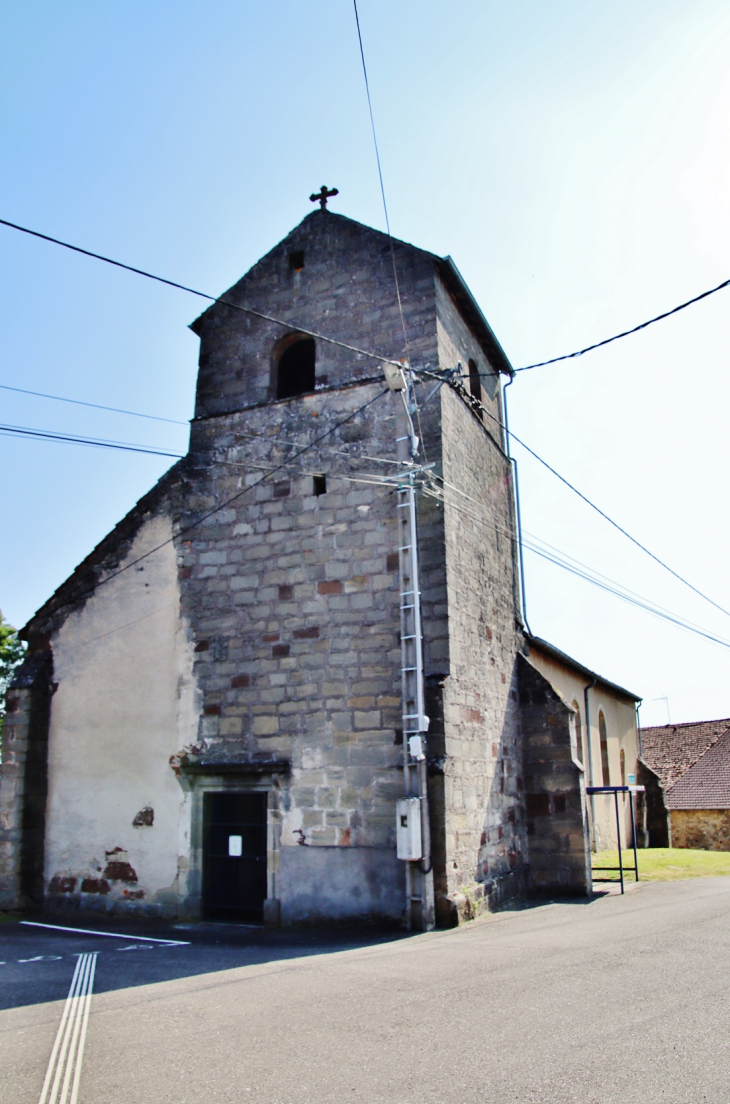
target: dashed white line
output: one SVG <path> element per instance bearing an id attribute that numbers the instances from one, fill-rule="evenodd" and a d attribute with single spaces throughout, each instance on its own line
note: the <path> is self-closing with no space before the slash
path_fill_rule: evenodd
<path id="1" fill-rule="evenodd" d="M 95 952 L 79 956 L 55 1041 L 52 1050 L 40 1097 L 39 1104 L 77 1104 L 81 1070 L 97 956 Z"/>

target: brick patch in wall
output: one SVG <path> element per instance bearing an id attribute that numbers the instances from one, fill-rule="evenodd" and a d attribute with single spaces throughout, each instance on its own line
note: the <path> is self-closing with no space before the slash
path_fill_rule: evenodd
<path id="1" fill-rule="evenodd" d="M 57 875 L 50 879 L 48 890 L 49 894 L 53 895 L 65 893 L 69 894 L 74 892 L 77 881 L 76 877 L 68 876 L 61 876 Z"/>
<path id="2" fill-rule="evenodd" d="M 318 593 L 324 595 L 338 595 L 342 594 L 343 587 L 341 581 L 323 581 L 318 583 Z"/>

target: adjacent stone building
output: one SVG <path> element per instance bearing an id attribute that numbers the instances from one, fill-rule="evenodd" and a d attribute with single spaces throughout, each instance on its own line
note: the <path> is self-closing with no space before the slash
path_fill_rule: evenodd
<path id="1" fill-rule="evenodd" d="M 191 326 L 201 341 L 197 396 L 188 452 L 98 546 L 25 626 L 29 655 L 9 693 L 0 792 L 0 905 L 115 910 L 152 915 L 288 924 L 364 919 L 414 924 L 449 923 L 532 892 L 586 894 L 591 887 L 583 764 L 576 751 L 575 712 L 530 655 L 520 616 L 512 474 L 502 431 L 500 376 L 512 374 L 507 359 L 453 263 L 322 209 L 310 215 Z M 399 471 L 397 443 L 407 432 L 401 396 L 385 387 L 382 359 L 406 356 L 418 377 L 420 457 L 426 465 L 417 504 L 428 738 L 426 747 L 431 851 L 418 867 L 433 883 L 435 906 L 406 901 L 405 863 L 396 853 L 396 804 L 404 789 L 397 495 L 388 473 Z M 462 365 L 464 376 L 442 384 L 425 374 Z M 394 294 L 393 260 L 399 277 L 403 319 Z"/>
<path id="2" fill-rule="evenodd" d="M 656 830 L 650 837 L 651 845 L 710 850 L 730 850 L 730 719 L 650 727 L 642 730 L 642 761 L 656 776 L 659 784 L 647 791 Z"/>

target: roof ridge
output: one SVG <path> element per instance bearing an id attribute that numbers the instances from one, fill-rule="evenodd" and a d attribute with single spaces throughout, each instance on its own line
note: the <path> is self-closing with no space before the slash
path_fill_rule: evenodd
<path id="1" fill-rule="evenodd" d="M 644 732 L 683 728 L 694 727 L 717 724 L 723 724 L 730 728 L 730 717 L 726 718 L 720 718 L 703 721 L 669 723 L 664 725 L 641 726 L 641 731 Z"/>

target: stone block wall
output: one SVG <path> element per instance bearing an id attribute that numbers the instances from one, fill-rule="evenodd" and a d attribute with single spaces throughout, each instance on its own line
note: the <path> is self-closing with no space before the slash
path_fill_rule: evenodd
<path id="1" fill-rule="evenodd" d="M 396 359 L 406 356 L 401 321 L 395 291 L 391 246 L 386 236 L 330 211 L 314 211 L 223 296 L 226 301 L 251 307 L 283 321 L 342 341 L 351 346 Z M 285 331 L 274 323 L 244 314 L 233 308 L 216 303 L 192 327 L 201 337 L 196 417 L 222 414 L 276 399 L 275 352 Z M 397 241 L 393 242 L 411 364 L 434 367 L 437 362 L 434 257 Z M 330 343 L 316 341 L 315 386 L 319 391 L 382 378 L 381 362 Z M 292 253 L 302 256 L 303 266 L 299 271 L 291 266 Z"/>
<path id="2" fill-rule="evenodd" d="M 454 369 L 460 362 L 463 370 L 461 382 L 470 392 L 469 362 L 473 361 L 478 369 L 481 391 L 481 401 L 489 413 L 477 415 L 488 433 L 502 448 L 503 444 L 503 434 L 500 424 L 502 420 L 502 401 L 499 372 L 491 362 L 489 356 L 466 322 L 457 304 L 442 279 L 437 278 L 435 292 L 439 367 L 443 369 Z"/>
<path id="3" fill-rule="evenodd" d="M 582 895 L 591 893 L 589 839 L 583 773 L 574 760 L 571 746 L 573 710 L 563 702 L 544 677 L 524 657 L 519 656 L 519 685 L 524 763 L 525 805 L 529 853 L 529 878 L 531 891 L 540 894 Z"/>
<path id="4" fill-rule="evenodd" d="M 671 847 L 678 848 L 698 849 L 713 851 L 730 851 L 730 809 L 698 809 L 694 810 L 682 809 L 670 811 Z"/>
<path id="5" fill-rule="evenodd" d="M 442 899 L 458 903 L 457 911 L 471 915 L 487 905 L 496 906 L 523 893 L 526 841 L 523 806 L 518 693 L 514 659 L 521 640 L 515 604 L 514 539 L 510 464 L 501 447 L 460 395 L 446 386 L 441 390 L 447 599 L 449 634 L 449 661 L 443 686 L 445 863 L 435 885 L 445 910 L 450 906 Z"/>
<path id="6" fill-rule="evenodd" d="M 193 423 L 189 475 L 180 522 L 183 527 L 217 504 L 233 500 L 178 542 L 183 612 L 194 637 L 195 679 L 203 706 L 195 754 L 209 763 L 289 761 L 292 772 L 280 781 L 279 885 L 283 921 L 375 914 L 398 919 L 404 908 L 403 868 L 395 859 L 395 803 L 403 792 L 400 681 L 398 541 L 395 489 L 381 482 L 396 454 L 396 438 L 404 433 L 401 399 L 378 382 L 286 400 Z M 439 655 L 448 636 L 442 593 L 432 575 L 433 592 L 423 596 L 429 646 Z M 422 535 L 427 571 L 438 574 L 438 522 L 426 510 Z M 328 860 L 309 854 L 314 849 L 329 849 L 343 896 L 337 909 L 321 876 Z M 291 455 L 339 423 L 340 427 L 315 448 L 289 463 Z M 262 482 L 262 477 L 280 464 L 283 468 Z"/>

